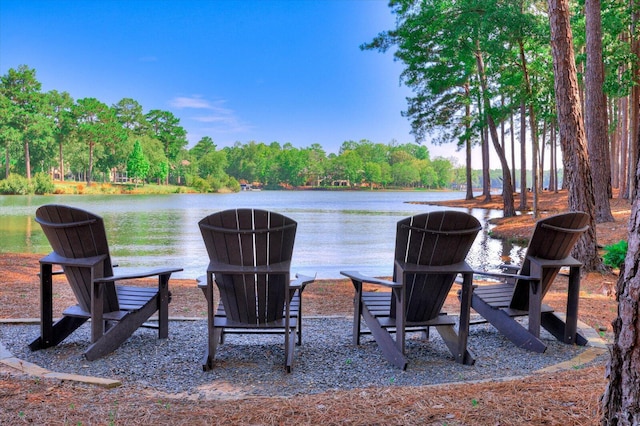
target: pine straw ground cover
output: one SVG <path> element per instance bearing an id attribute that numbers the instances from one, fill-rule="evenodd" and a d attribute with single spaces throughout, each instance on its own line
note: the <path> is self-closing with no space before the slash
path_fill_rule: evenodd
<path id="1" fill-rule="evenodd" d="M 284 398 L 278 396 L 235 400 L 188 400 L 175 397 L 153 395 L 131 383 L 111 389 L 24 375 L 16 370 L 0 367 L 0 424 L 136 424 L 280 424 L 353 424 L 500 425 L 542 424 L 555 425 L 593 425 L 599 417 L 599 398 L 606 384 L 604 364 L 589 367 L 508 380 L 420 387 L 379 387 Z M 0 254 L 0 319 L 38 317 L 38 254 Z M 599 330 L 604 337 L 611 338 L 611 321 L 616 317 L 615 286 L 617 276 L 612 273 L 591 273 L 583 275 L 580 304 L 580 320 Z M 352 286 L 345 280 L 318 280 L 305 291 L 305 315 L 352 315 Z M 202 317 L 207 314 L 204 299 L 192 280 L 172 280 L 170 285 L 173 296 L 170 311 L 171 316 Z M 630 210 L 628 202 L 614 199 L 612 205 L 616 223 L 598 225 L 599 245 L 607 245 L 626 238 L 626 224 Z M 534 222 L 527 215 L 513 219 L 501 220 L 491 232 L 502 237 L 515 238 L 529 235 Z M 74 302 L 67 284 L 57 279 L 54 285 L 55 309 L 61 309 Z M 566 195 L 546 197 L 543 193 L 541 209 L 550 214 L 561 211 L 566 204 Z M 561 311 L 566 280 L 561 279 L 545 301 Z M 457 303 L 453 292 L 445 307 L 454 312 Z M 496 208 L 475 200 L 473 207 Z M 502 202 L 494 196 L 494 204 Z"/>

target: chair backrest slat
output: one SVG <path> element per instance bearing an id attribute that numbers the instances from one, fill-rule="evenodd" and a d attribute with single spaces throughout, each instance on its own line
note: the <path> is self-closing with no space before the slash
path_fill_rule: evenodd
<path id="1" fill-rule="evenodd" d="M 39 207 L 36 212 L 36 220 L 41 226 L 54 252 L 61 257 L 76 259 L 87 258 L 107 254 L 101 276 L 111 276 L 113 273 L 104 223 L 101 217 L 84 210 L 63 205 L 50 204 Z M 65 266 L 63 270 L 81 308 L 90 313 L 91 295 L 91 271 L 87 268 Z M 109 283 L 104 286 L 105 303 L 104 312 L 111 312 L 119 310 L 118 301 L 114 283 Z"/>
<path id="2" fill-rule="evenodd" d="M 589 216 L 582 212 L 569 212 L 542 219 L 537 222 L 528 246 L 520 271 L 520 275 L 530 275 L 530 257 L 537 257 L 550 260 L 560 260 L 569 257 L 577 241 L 588 228 Z M 515 286 L 510 307 L 514 309 L 528 310 L 529 283 L 520 279 Z M 542 295 L 546 294 L 554 280 L 560 270 L 558 267 L 551 269 L 546 269 L 541 281 Z"/>
<path id="3" fill-rule="evenodd" d="M 464 261 L 481 227 L 479 221 L 468 213 L 447 210 L 421 214 L 401 220 L 397 224 L 395 260 L 411 264 L 430 266 L 443 266 L 456 264 Z M 438 316 L 456 276 L 455 272 L 450 274 L 409 274 L 404 282 L 407 299 L 406 310 L 406 319 L 410 322 L 418 322 L 430 320 Z M 394 281 L 402 280 L 402 277 L 397 276 L 398 272 L 394 270 Z M 395 300 L 392 299 L 392 315 L 395 315 Z"/>
<path id="4" fill-rule="evenodd" d="M 231 209 L 212 214 L 202 219 L 199 223 L 206 249 L 210 259 L 220 263 L 239 266 L 264 266 L 291 261 L 297 224 L 291 219 L 277 213 L 258 209 Z M 234 274 L 223 274 L 218 273 L 215 278 L 227 317 L 234 321 L 252 324 L 260 324 L 282 319 L 285 301 L 289 298 L 288 285 L 288 275 L 268 273 Z"/>

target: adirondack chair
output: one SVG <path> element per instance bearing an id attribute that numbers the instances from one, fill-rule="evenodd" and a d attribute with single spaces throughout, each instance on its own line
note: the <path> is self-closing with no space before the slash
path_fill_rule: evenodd
<path id="1" fill-rule="evenodd" d="M 203 288 L 208 306 L 208 344 L 202 367 L 206 371 L 212 369 L 218 344 L 223 342 L 224 333 L 285 333 L 285 367 L 287 372 L 291 372 L 293 363 L 296 332 L 299 345 L 302 338 L 301 295 L 306 285 L 315 279 L 297 274 L 295 281 L 290 281 L 290 265 L 297 226 L 295 221 L 278 213 L 256 209 L 231 209 L 212 214 L 202 219 L 199 225 L 210 262 L 207 269 L 206 284 Z M 215 281 L 221 298 L 217 308 L 214 302 L 213 285 Z"/>
<path id="2" fill-rule="evenodd" d="M 545 351 L 547 346 L 540 338 L 540 326 L 544 327 L 559 340 L 569 344 L 587 345 L 587 339 L 577 332 L 577 324 L 581 263 L 572 257 L 570 253 L 578 239 L 588 228 L 589 216 L 582 212 L 572 212 L 548 217 L 537 222 L 531 238 L 521 267 L 506 266 L 506 270 L 517 273 L 490 273 L 476 270 L 475 273 L 505 280 L 504 283 L 478 286 L 474 289 L 471 307 L 485 319 L 473 323 L 489 322 L 519 347 L 541 353 Z M 541 303 L 562 267 L 569 267 L 566 321 L 555 314 L 552 308 Z M 528 329 L 520 324 L 515 318 L 528 315 Z"/>
<path id="3" fill-rule="evenodd" d="M 397 225 L 394 268 L 392 281 L 368 277 L 354 271 L 341 271 L 342 275 L 350 277 L 355 289 L 353 335 L 353 344 L 360 345 L 360 335 L 367 333 L 361 327 L 361 316 L 388 361 L 404 371 L 408 363 L 405 355 L 405 333 L 412 331 L 421 331 L 426 339 L 430 326 L 435 327 L 458 363 L 472 365 L 475 361 L 473 355 L 467 348 L 468 329 L 473 276 L 471 267 L 466 263 L 465 259 L 481 227 L 477 219 L 466 213 L 454 211 L 438 211 L 418 215 L 400 220 Z M 442 312 L 442 307 L 458 274 L 462 275 L 462 297 L 458 333 L 454 328 L 456 322 L 455 318 Z M 363 283 L 374 284 L 391 291 L 363 291 Z M 395 332 L 395 341 L 390 335 Z"/>
<path id="4" fill-rule="evenodd" d="M 158 338 L 168 338 L 168 305 L 170 297 L 168 284 L 171 273 L 183 270 L 179 268 L 160 269 L 145 273 L 114 276 L 104 225 L 101 217 L 83 210 L 63 205 L 44 205 L 36 210 L 36 220 L 41 226 L 54 252 L 40 259 L 40 275 L 41 335 L 28 345 L 32 351 L 57 345 L 88 320 L 91 319 L 91 344 L 83 354 L 91 361 L 106 355 L 117 348 L 157 311 L 158 315 Z M 79 303 L 64 310 L 61 318 L 53 324 L 52 305 L 52 276 L 63 272 Z M 117 281 L 144 278 L 158 276 L 158 288 L 115 285 Z M 53 265 L 62 266 L 62 271 L 53 272 Z"/>

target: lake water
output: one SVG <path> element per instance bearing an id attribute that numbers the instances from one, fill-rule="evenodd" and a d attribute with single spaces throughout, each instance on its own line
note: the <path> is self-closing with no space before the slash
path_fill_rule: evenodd
<path id="1" fill-rule="evenodd" d="M 407 203 L 412 201 L 423 202 L 464 198 L 463 192 L 274 191 L 252 191 L 231 194 L 182 194 L 142 196 L 138 195 L 104 195 L 0 196 L 0 253 L 21 252 L 48 253 L 51 249 L 34 216 L 37 207 L 49 203 L 66 204 L 92 211 L 104 218 L 112 256 L 120 266 L 129 270 L 141 270 L 169 265 L 183 267 L 184 271 L 174 276 L 184 278 L 195 278 L 205 273 L 208 260 L 197 224 L 200 219 L 216 211 L 232 208 L 258 208 L 277 211 L 299 222 L 292 261 L 292 273 L 317 274 L 319 278 L 340 278 L 339 270 L 358 270 L 364 273 L 379 276 L 391 275 L 396 223 L 402 218 L 424 212 L 436 210 L 444 207 Z M 501 216 L 501 211 L 478 209 L 455 209 L 469 212 L 479 219 L 483 226 L 468 257 L 468 262 L 476 269 L 495 269 L 499 264 L 511 260 L 518 262 L 523 254 L 523 249 L 489 237 L 488 219 Z"/>

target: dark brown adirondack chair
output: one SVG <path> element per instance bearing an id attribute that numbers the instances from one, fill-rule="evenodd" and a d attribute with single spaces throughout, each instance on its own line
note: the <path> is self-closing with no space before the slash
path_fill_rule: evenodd
<path id="1" fill-rule="evenodd" d="M 474 290 L 471 307 L 519 347 L 540 353 L 546 351 L 546 345 L 540 338 L 540 326 L 544 327 L 559 340 L 569 344 L 587 345 L 587 339 L 577 332 L 578 307 L 581 263 L 574 259 L 570 254 L 579 237 L 588 229 L 589 216 L 581 212 L 571 212 L 549 217 L 538 221 L 532 234 L 522 266 L 519 268 L 508 265 L 506 269 L 516 272 L 516 274 L 496 274 L 479 271 L 474 273 L 504 279 L 505 283 L 479 286 Z M 541 303 L 562 267 L 569 267 L 569 279 L 566 314 L 566 321 L 554 313 L 552 308 Z M 515 318 L 528 315 L 528 329 L 521 325 Z M 482 320 L 473 323 L 486 322 Z"/>
<path id="2" fill-rule="evenodd" d="M 366 333 L 361 328 L 361 316 L 388 361 L 403 370 L 408 366 L 405 355 L 405 333 L 411 331 L 422 331 L 424 336 L 428 338 L 428 327 L 434 326 L 441 336 L 457 362 L 470 365 L 476 362 L 467 347 L 468 328 L 472 287 L 472 270 L 465 259 L 481 227 L 477 219 L 466 213 L 454 211 L 438 211 L 409 217 L 398 222 L 397 228 L 393 282 L 364 276 L 356 272 L 344 271 L 340 272 L 351 279 L 355 288 L 353 338 L 354 344 L 360 345 L 360 335 Z M 456 319 L 440 311 L 458 274 L 463 276 L 461 310 L 459 320 L 459 332 L 455 332 Z M 388 288 L 391 292 L 363 292 L 363 283 L 372 283 Z M 394 331 L 396 336 L 395 341 L 391 335 Z"/>
<path id="3" fill-rule="evenodd" d="M 208 344 L 203 366 L 204 371 L 212 369 L 216 350 L 225 333 L 285 333 L 285 366 L 288 373 L 292 369 L 296 331 L 301 344 L 301 294 L 307 284 L 315 279 L 298 275 L 296 281 L 290 282 L 290 265 L 297 226 L 295 221 L 278 213 L 256 209 L 231 209 L 212 214 L 200 220 L 199 225 L 210 260 L 207 270 L 206 287 L 202 286 L 208 303 Z M 213 282 L 218 286 L 221 300 L 217 308 L 214 303 Z"/>
<path id="4" fill-rule="evenodd" d="M 155 270 L 148 273 L 114 276 L 104 225 L 102 218 L 84 210 L 62 205 L 44 205 L 36 210 L 36 217 L 53 249 L 52 253 L 40 260 L 41 308 L 41 335 L 28 346 L 32 351 L 57 345 L 88 320 L 91 319 L 91 344 L 84 353 L 87 359 L 91 361 L 110 353 L 117 348 L 157 311 L 159 338 L 168 338 L 168 308 L 169 298 L 168 283 L 171 273 L 183 270 L 178 268 Z M 60 265 L 79 303 L 64 310 L 62 318 L 53 324 L 52 307 L 52 285 L 53 265 Z M 117 281 L 144 278 L 158 275 L 158 288 L 114 285 Z"/>

